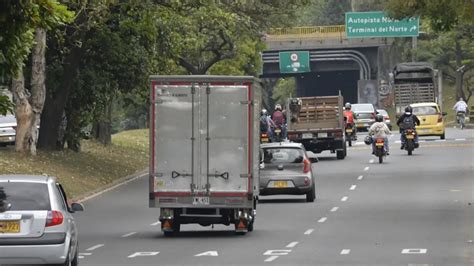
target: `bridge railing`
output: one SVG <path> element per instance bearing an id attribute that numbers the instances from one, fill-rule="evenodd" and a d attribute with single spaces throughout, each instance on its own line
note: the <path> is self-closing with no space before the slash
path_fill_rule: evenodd
<path id="1" fill-rule="evenodd" d="M 345 38 L 345 25 L 332 25 L 330 26 L 312 26 L 304 27 L 282 28 L 271 28 L 267 33 L 267 40 L 278 40 L 293 39 L 316 38 Z"/>

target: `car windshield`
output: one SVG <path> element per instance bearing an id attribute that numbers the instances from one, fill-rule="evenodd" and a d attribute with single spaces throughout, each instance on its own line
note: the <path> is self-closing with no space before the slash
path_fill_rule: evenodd
<path id="1" fill-rule="evenodd" d="M 438 114 L 438 112 L 436 106 L 421 106 L 417 107 L 413 107 L 413 113 L 416 115 L 434 115 Z"/>
<path id="2" fill-rule="evenodd" d="M 51 210 L 48 188 L 46 184 L 40 183 L 14 182 L 0 182 L 0 205 L 9 210 L 17 211 L 28 210 Z M 11 206 L 8 209 L 7 205 Z"/>
<path id="3" fill-rule="evenodd" d="M 279 148 L 265 148 L 263 149 L 264 159 L 264 163 L 269 164 L 273 164 L 294 163 L 302 163 L 304 158 L 304 153 L 302 149 L 298 148 L 283 148 L 277 147 Z"/>
<path id="4" fill-rule="evenodd" d="M 374 110 L 373 106 L 370 104 L 354 104 L 356 105 L 352 105 L 352 111 L 357 112 L 373 112 Z"/>

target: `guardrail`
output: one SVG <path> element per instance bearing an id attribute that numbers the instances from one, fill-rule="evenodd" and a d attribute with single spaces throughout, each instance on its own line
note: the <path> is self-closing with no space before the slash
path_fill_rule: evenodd
<path id="1" fill-rule="evenodd" d="M 345 25 L 332 25 L 330 26 L 313 26 L 305 27 L 283 28 L 274 28 L 270 29 L 267 33 L 267 39 L 292 39 L 299 38 L 297 39 L 306 38 L 341 38 L 345 37 Z"/>

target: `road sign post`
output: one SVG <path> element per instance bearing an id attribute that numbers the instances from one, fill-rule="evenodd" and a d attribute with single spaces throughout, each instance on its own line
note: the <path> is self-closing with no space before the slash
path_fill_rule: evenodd
<path id="1" fill-rule="evenodd" d="M 378 12 L 347 12 L 345 15 L 345 25 L 347 38 L 381 37 L 411 37 L 419 35 L 419 18 L 411 18 L 400 20 L 390 18 L 386 13 L 377 11 Z"/>
<path id="2" fill-rule="evenodd" d="M 310 57 L 308 51 L 295 51 L 291 52 L 279 52 L 279 61 L 280 73 L 301 73 L 310 72 Z"/>

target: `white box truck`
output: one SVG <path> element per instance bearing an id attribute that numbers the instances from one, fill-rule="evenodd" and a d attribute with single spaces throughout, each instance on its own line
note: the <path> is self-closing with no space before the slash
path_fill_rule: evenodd
<path id="1" fill-rule="evenodd" d="M 181 224 L 198 224 L 205 226 L 216 224 L 234 225 L 237 233 L 242 234 L 253 230 L 256 213 L 256 205 L 259 189 L 258 185 L 259 171 L 259 114 L 261 99 L 261 92 L 258 81 L 254 77 L 240 76 L 151 76 L 150 139 L 149 198 L 149 207 L 159 208 L 162 231 L 168 236 L 179 233 Z"/>

